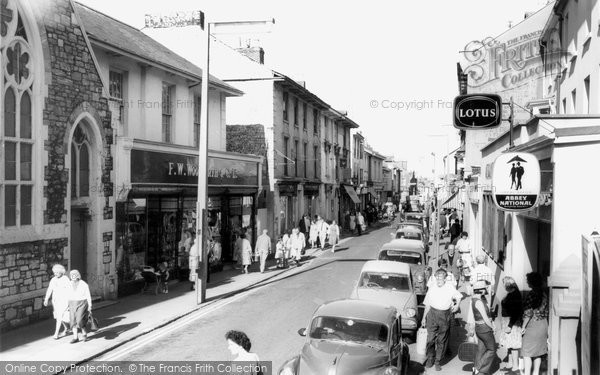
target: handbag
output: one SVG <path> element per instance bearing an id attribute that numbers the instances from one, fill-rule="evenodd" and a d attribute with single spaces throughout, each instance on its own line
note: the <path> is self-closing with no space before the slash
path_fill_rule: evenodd
<path id="1" fill-rule="evenodd" d="M 427 339 L 428 333 L 426 328 L 419 328 L 417 332 L 416 349 L 417 353 L 421 355 L 426 355 Z"/>
<path id="2" fill-rule="evenodd" d="M 90 312 L 88 315 L 88 323 L 90 326 L 90 331 L 94 332 L 99 330 L 99 324 L 97 319 L 93 317 L 93 316 Z"/>
<path id="3" fill-rule="evenodd" d="M 466 362 L 474 362 L 475 358 L 478 348 L 478 344 L 471 342 L 468 341 L 466 342 L 461 343 L 458 349 L 458 354 L 459 360 Z"/>

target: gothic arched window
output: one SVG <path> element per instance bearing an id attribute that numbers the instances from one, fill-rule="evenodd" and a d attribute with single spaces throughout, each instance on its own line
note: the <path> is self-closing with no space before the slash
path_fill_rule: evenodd
<path id="1" fill-rule="evenodd" d="M 0 145 L 4 152 L 4 160 L 0 164 L 0 204 L 3 208 L 0 212 L 0 228 L 18 227 L 32 224 L 33 189 L 34 185 L 33 154 L 35 140 L 33 136 L 32 112 L 33 108 L 32 97 L 32 91 L 34 82 L 33 67 L 34 58 L 22 18 L 17 9 L 17 2 L 13 0 L 0 0 L 0 37 L 2 41 L 0 52 L 2 56 L 0 87 L 0 115 L 2 119 L 0 129 Z"/>

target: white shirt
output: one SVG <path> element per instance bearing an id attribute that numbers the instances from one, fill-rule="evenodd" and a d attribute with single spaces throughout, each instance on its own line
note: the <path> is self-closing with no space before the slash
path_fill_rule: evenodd
<path id="1" fill-rule="evenodd" d="M 266 234 L 262 234 L 257 238 L 256 247 L 256 251 L 257 253 L 264 252 L 262 251 L 267 252 L 271 250 L 271 241 L 270 237 Z"/>
<path id="2" fill-rule="evenodd" d="M 71 285 L 68 297 L 68 301 L 76 301 L 87 300 L 89 309 L 92 305 L 91 296 L 88 284 L 84 280 L 79 280 L 77 287 L 74 289 L 72 285 Z"/>
<path id="3" fill-rule="evenodd" d="M 490 268 L 483 264 L 477 264 L 477 266 L 473 268 L 471 275 L 471 282 L 473 283 L 480 280 L 484 280 L 490 283 L 491 287 L 495 285 L 495 278 L 493 273 Z"/>
<path id="4" fill-rule="evenodd" d="M 456 247 L 455 245 L 455 250 L 461 253 L 462 253 L 466 252 L 471 253 L 471 246 L 468 238 L 466 239 L 460 238 L 457 242 Z"/>
<path id="5" fill-rule="evenodd" d="M 436 283 L 429 288 L 423 303 L 437 310 L 447 310 L 451 308 L 453 304 L 453 300 L 459 301 L 462 299 L 462 295 L 454 286 L 447 282 L 440 288 Z"/>

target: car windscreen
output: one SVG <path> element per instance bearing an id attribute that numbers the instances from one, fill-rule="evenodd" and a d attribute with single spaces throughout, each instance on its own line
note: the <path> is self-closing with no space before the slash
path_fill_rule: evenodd
<path id="1" fill-rule="evenodd" d="M 361 276 L 359 287 L 390 290 L 394 291 L 410 291 L 409 276 L 405 274 L 386 273 L 370 272 L 364 272 Z"/>
<path id="2" fill-rule="evenodd" d="M 386 325 L 376 322 L 357 320 L 349 318 L 337 317 L 320 316 L 313 319 L 310 330 L 309 336 L 314 339 L 320 339 L 357 342 L 379 347 L 386 347 L 388 335 L 388 329 Z"/>
<path id="3" fill-rule="evenodd" d="M 420 264 L 422 261 L 421 256 L 422 255 L 416 252 L 397 250 L 382 250 L 379 255 L 379 260 L 388 260 L 406 263 L 413 264 Z"/>
<path id="4" fill-rule="evenodd" d="M 402 239 L 402 238 L 406 239 L 421 240 L 421 234 L 417 232 L 413 232 L 397 231 L 396 234 L 396 239 Z"/>

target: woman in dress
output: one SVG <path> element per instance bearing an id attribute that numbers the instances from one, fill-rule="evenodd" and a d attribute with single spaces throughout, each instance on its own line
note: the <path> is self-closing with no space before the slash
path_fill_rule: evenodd
<path id="1" fill-rule="evenodd" d="M 495 326 L 491 318 L 489 304 L 485 296 L 487 292 L 488 287 L 486 282 L 482 280 L 474 283 L 473 288 L 473 293 L 471 307 L 475 324 L 475 332 L 478 339 L 478 348 L 475 359 L 473 370 L 473 374 L 484 374 L 488 375 L 492 373 L 491 367 L 496 356 L 496 344 L 494 334 Z"/>
<path id="2" fill-rule="evenodd" d="M 251 245 L 249 241 L 246 237 L 246 233 L 240 235 L 241 240 L 241 248 L 242 262 L 243 268 L 242 273 L 248 273 L 248 267 L 252 262 L 252 249 Z"/>
<path id="3" fill-rule="evenodd" d="M 507 370 L 511 370 L 515 373 L 519 373 L 519 363 L 518 365 L 519 350 L 522 344 L 521 325 L 523 312 L 522 307 L 522 297 L 515 280 L 511 277 L 507 276 L 503 278 L 503 283 L 507 294 L 501 302 L 502 312 L 502 326 L 503 330 L 500 337 L 500 345 L 506 348 L 508 353 L 508 359 Z"/>
<path id="4" fill-rule="evenodd" d="M 334 253 L 335 251 L 335 247 L 339 239 L 340 231 L 339 227 L 334 219 L 329 227 L 328 234 L 329 238 L 329 242 L 332 247 L 332 252 Z"/>
<path id="5" fill-rule="evenodd" d="M 87 333 L 85 328 L 88 321 L 88 317 L 91 312 L 92 305 L 91 296 L 88 284 L 85 281 L 81 280 L 81 275 L 78 270 L 70 270 L 71 285 L 68 298 L 71 324 L 71 328 L 73 332 L 73 338 L 70 343 L 76 343 L 79 341 L 78 330 L 81 329 L 83 336 L 83 341 L 87 341 Z"/>
<path id="6" fill-rule="evenodd" d="M 60 264 L 55 264 L 52 269 L 54 276 L 50 281 L 44 300 L 44 306 L 48 306 L 49 299 L 52 297 L 53 315 L 56 322 L 54 335 L 53 338 L 58 340 L 61 326 L 64 326 L 66 335 L 69 329 L 67 324 L 70 320 L 68 313 L 68 296 L 71 285 L 69 278 L 66 274 L 65 268 Z"/>
<path id="7" fill-rule="evenodd" d="M 311 249 L 314 249 L 317 243 L 317 239 L 319 234 L 319 231 L 317 227 L 317 223 L 316 219 L 312 221 L 311 222 L 309 234 L 309 241 L 311 245 Z"/>
<path id="8" fill-rule="evenodd" d="M 521 353 L 524 359 L 525 370 L 523 375 L 538 375 L 541 363 L 541 357 L 547 353 L 548 323 L 548 297 L 542 288 L 543 284 L 543 278 L 538 272 L 533 272 L 526 275 L 527 284 L 531 289 L 524 301 L 523 307 L 522 346 Z"/>
<path id="9" fill-rule="evenodd" d="M 227 342 L 229 350 L 233 357 L 232 360 L 236 362 L 246 362 L 246 364 L 254 363 L 256 366 L 243 366 L 248 371 L 240 372 L 235 372 L 241 374 L 256 375 L 260 373 L 259 356 L 255 353 L 249 352 L 251 348 L 251 343 L 249 338 L 244 332 L 231 330 L 226 333 L 225 338 Z"/>
<path id="10" fill-rule="evenodd" d="M 279 236 L 276 246 L 275 258 L 277 262 L 277 268 L 282 268 L 283 266 L 283 260 L 285 252 L 285 249 L 283 240 L 283 236 Z"/>
<path id="11" fill-rule="evenodd" d="M 349 228 L 351 233 L 354 234 L 354 233 L 356 226 L 356 215 L 354 211 L 353 210 L 350 214 L 349 221 Z"/>
<path id="12" fill-rule="evenodd" d="M 321 220 L 321 224 L 319 230 L 319 241 L 321 248 L 321 249 L 325 249 L 325 245 L 329 229 L 329 225 L 326 220 Z"/>

